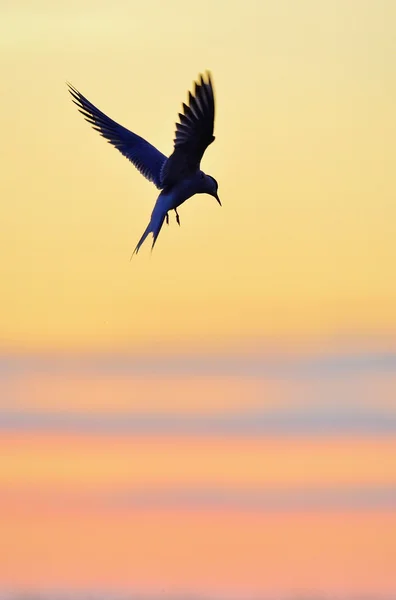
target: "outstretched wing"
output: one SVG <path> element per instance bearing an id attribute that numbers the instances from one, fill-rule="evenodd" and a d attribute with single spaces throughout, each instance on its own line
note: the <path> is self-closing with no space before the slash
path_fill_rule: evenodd
<path id="1" fill-rule="evenodd" d="M 206 149 L 215 139 L 213 135 L 215 111 L 214 91 L 210 73 L 206 72 L 206 81 L 201 74 L 198 80 L 194 85 L 194 95 L 189 91 L 189 105 L 183 104 L 183 114 L 179 113 L 180 123 L 176 123 L 176 135 L 174 141 L 174 151 L 167 161 L 163 165 L 161 176 L 164 186 L 171 185 L 181 178 L 199 169 L 202 157 Z"/>
<path id="2" fill-rule="evenodd" d="M 67 84 L 71 95 L 80 112 L 84 117 L 93 127 L 97 131 L 134 164 L 141 174 L 151 181 L 160 189 L 162 188 L 161 179 L 161 172 L 163 165 L 168 158 L 145 140 L 117 123 L 108 117 L 90 102 L 75 88 L 71 84 Z"/>

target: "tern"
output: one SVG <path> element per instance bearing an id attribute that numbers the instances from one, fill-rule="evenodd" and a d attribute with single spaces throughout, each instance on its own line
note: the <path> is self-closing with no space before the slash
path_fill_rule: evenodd
<path id="1" fill-rule="evenodd" d="M 181 225 L 177 208 L 188 199 L 196 194 L 208 194 L 214 197 L 221 206 L 221 202 L 218 195 L 218 183 L 213 177 L 204 173 L 200 168 L 201 160 L 206 149 L 215 139 L 213 134 L 214 128 L 215 107 L 214 92 L 210 72 L 206 72 L 204 77 L 201 73 L 194 85 L 194 92 L 188 94 L 188 104 L 183 103 L 183 112 L 179 114 L 179 121 L 176 125 L 173 152 L 168 158 L 143 138 L 122 126 L 107 116 L 97 108 L 74 87 L 69 83 L 67 84 L 74 102 L 88 123 L 134 164 L 140 173 L 153 183 L 160 191 L 149 222 L 132 255 L 137 253 L 148 235 L 153 234 L 152 250 L 153 249 L 164 221 L 169 222 L 169 211 L 175 210 L 177 223 Z"/>

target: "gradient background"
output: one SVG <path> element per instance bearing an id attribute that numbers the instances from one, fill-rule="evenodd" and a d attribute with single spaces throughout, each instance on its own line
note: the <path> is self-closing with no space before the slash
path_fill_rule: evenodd
<path id="1" fill-rule="evenodd" d="M 181 0 L 29 2 L 0 2 L 0 135 L 2 209 L 0 223 L 0 593 L 90 593 L 199 594 L 237 597 L 324 594 L 342 597 L 369 594 L 388 597 L 396 594 L 396 218 L 394 157 L 396 150 L 396 4 L 391 0 L 293 0 L 185 2 Z M 64 81 L 69 80 L 100 109 L 170 154 L 176 117 L 193 79 L 207 67 L 213 72 L 217 100 L 216 141 L 204 156 L 203 169 L 217 178 L 223 209 L 209 196 L 196 196 L 180 208 L 181 229 L 173 221 L 162 232 L 151 258 L 148 244 L 131 264 L 128 257 L 147 224 L 157 190 L 90 128 L 70 101 Z"/>

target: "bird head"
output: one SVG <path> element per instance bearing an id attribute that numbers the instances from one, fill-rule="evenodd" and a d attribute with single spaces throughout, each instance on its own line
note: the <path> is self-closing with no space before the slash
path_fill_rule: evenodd
<path id="1" fill-rule="evenodd" d="M 216 180 L 211 176 L 207 176 L 207 178 L 208 188 L 207 193 L 212 196 L 216 199 L 220 206 L 222 206 L 222 205 L 217 192 L 218 190 L 218 184 Z"/>

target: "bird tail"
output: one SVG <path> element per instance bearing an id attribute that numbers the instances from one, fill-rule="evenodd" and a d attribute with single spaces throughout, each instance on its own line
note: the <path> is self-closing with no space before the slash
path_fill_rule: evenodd
<path id="1" fill-rule="evenodd" d="M 153 214 L 151 218 L 150 222 L 147 227 L 139 241 L 131 257 L 132 260 L 133 255 L 138 253 L 143 243 L 149 234 L 153 232 L 153 236 L 152 251 L 165 219 L 166 213 L 163 214 Z"/>

